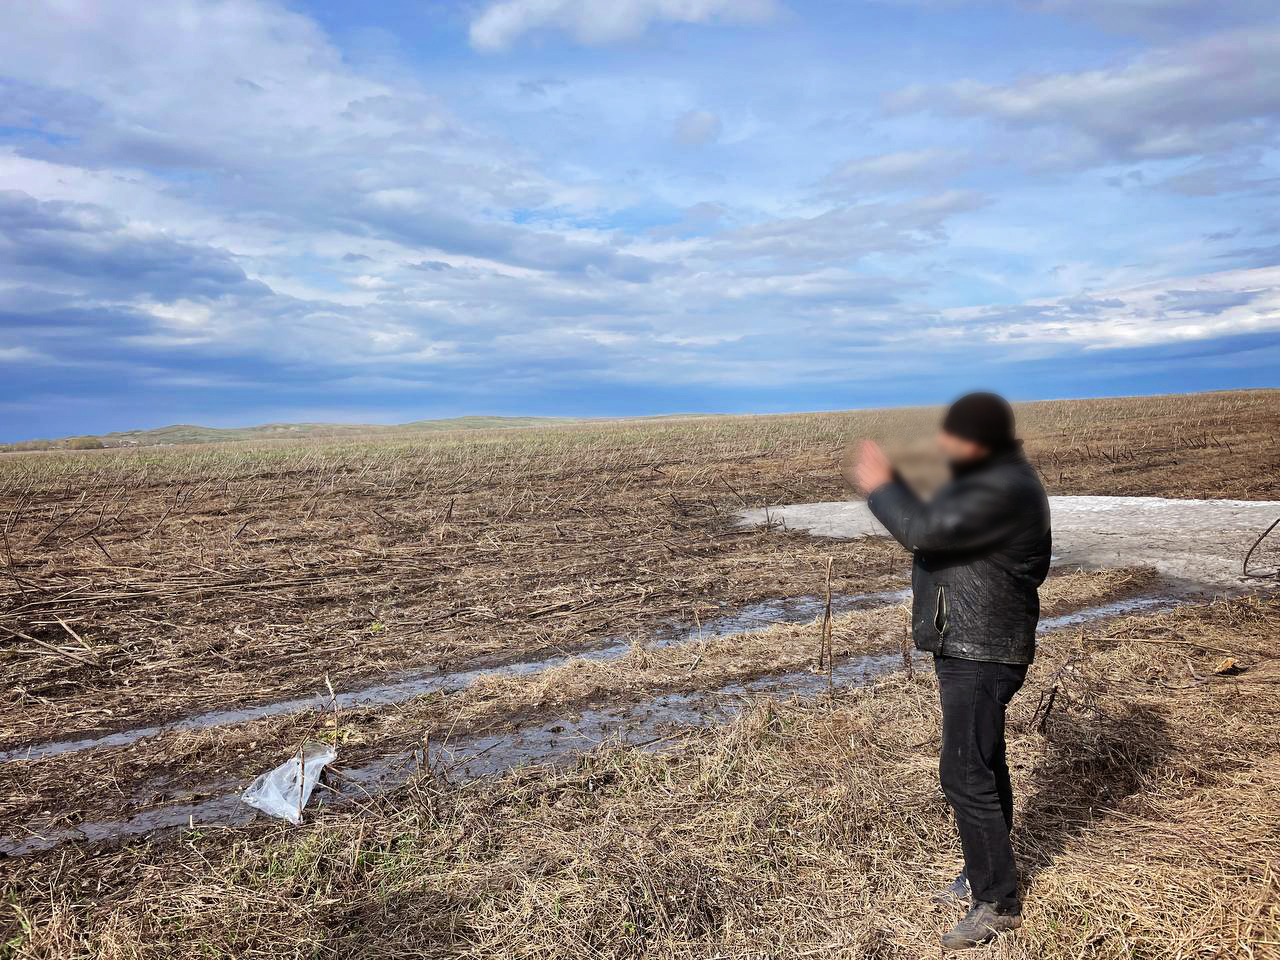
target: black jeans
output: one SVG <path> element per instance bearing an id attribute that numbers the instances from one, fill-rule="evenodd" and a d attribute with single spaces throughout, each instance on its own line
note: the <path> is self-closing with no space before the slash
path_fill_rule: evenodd
<path id="1" fill-rule="evenodd" d="M 1013 797 L 1005 753 L 1005 708 L 1024 682 L 1028 666 L 935 656 L 935 670 L 938 678 L 942 711 L 941 786 L 954 812 L 964 856 L 966 873 L 974 900 L 995 904 L 1000 911 L 1020 910 L 1017 872 L 1009 836 L 1013 820 Z"/>

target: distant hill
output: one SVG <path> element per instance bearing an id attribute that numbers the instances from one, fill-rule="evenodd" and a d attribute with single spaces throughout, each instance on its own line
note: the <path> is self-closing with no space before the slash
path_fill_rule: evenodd
<path id="1" fill-rule="evenodd" d="M 399 425 L 323 423 L 274 423 L 238 428 L 221 428 L 179 424 L 151 429 L 130 430 L 97 435 L 85 435 L 49 440 L 28 441 L 0 446 L 2 450 L 85 449 L 191 444 L 307 437 L 313 438 L 480 429 L 513 429 L 589 422 L 578 418 L 467 416 L 454 418 L 415 421 Z"/>

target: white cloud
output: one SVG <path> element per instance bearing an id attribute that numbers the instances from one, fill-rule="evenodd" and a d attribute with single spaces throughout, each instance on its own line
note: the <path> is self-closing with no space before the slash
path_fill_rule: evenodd
<path id="1" fill-rule="evenodd" d="M 586 44 L 605 44 L 634 38 L 642 34 L 653 22 L 705 23 L 713 20 L 740 21 L 760 21 L 774 15 L 778 8 L 775 0 L 498 0 L 479 13 L 470 25 L 471 44 L 479 51 L 500 51 L 508 48 L 527 33 L 543 29 L 554 29 L 566 32 L 579 42 Z"/>
<path id="2" fill-rule="evenodd" d="M 1022 5 L 1034 10 L 1090 19 L 1104 26 L 1125 31 L 1169 31 L 1181 29 L 1196 29 L 1208 24 L 1245 22 L 1275 14 L 1274 0 L 1020 0 Z"/>
<path id="3" fill-rule="evenodd" d="M 0 347 L 0 363 L 30 363 L 44 359 L 41 354 L 26 347 L 17 346 L 15 347 Z"/>
<path id="4" fill-rule="evenodd" d="M 854 261 L 875 253 L 895 252 L 906 253 L 944 240 L 946 220 L 956 215 L 979 209 L 986 201 L 981 195 L 967 191 L 953 190 L 897 202 L 876 202 L 834 206 L 812 216 L 798 216 L 767 221 L 724 232 L 714 239 L 711 246 L 717 255 L 734 259 L 768 258 L 774 261 L 803 263 L 808 270 L 836 261 Z"/>
<path id="5" fill-rule="evenodd" d="M 1015 127 L 1053 127 L 1076 139 L 1059 146 L 1086 162 L 1109 163 L 1201 155 L 1274 139 L 1280 114 L 1280 29 L 1228 32 L 1143 54 L 1130 62 L 1108 68 L 1030 77 L 1005 86 L 963 81 L 940 87 L 918 86 L 901 92 L 889 101 L 897 109 L 989 116 Z"/>
<path id="6" fill-rule="evenodd" d="M 674 138 L 677 143 L 686 146 L 699 146 L 719 140 L 723 127 L 721 120 L 715 113 L 705 110 L 692 110 L 685 113 L 677 120 L 674 131 Z"/>
<path id="7" fill-rule="evenodd" d="M 870 187 L 915 184 L 943 179 L 955 173 L 966 161 L 966 153 L 960 150 L 935 147 L 855 158 L 837 167 L 823 181 L 832 186 Z"/>
<path id="8" fill-rule="evenodd" d="M 946 11 L 1003 4 L 1008 7 L 1082 20 L 1118 32 L 1163 36 L 1181 32 L 1191 34 L 1222 27 L 1265 21 L 1275 13 L 1275 0 L 994 0 L 926 0 L 879 0 L 885 4 L 928 7 Z"/>
<path id="9" fill-rule="evenodd" d="M 0 127 L 8 110 L 36 123 L 55 89 L 67 104 L 48 120 L 56 137 L 29 139 L 21 146 L 26 159 L 78 169 L 75 179 L 99 191 L 92 201 L 133 213 L 139 193 L 152 194 L 142 209 L 174 215 L 173 195 L 200 209 L 199 227 L 221 218 L 228 230 L 217 242 L 240 249 L 245 231 L 242 214 L 270 208 L 276 229 L 291 221 L 308 242 L 322 230 L 399 237 L 412 230 L 414 244 L 497 258 L 536 259 L 537 231 L 515 229 L 492 211 L 538 206 L 559 193 L 558 184 L 535 170 L 511 144 L 459 121 L 432 93 L 401 77 L 394 82 L 354 70 L 311 20 L 271 4 L 245 0 L 172 0 L 166 4 L 65 0 L 32 18 L 0 6 L 0 63 L 12 86 L 0 89 Z M 67 189 L 63 177 L 41 183 L 54 196 Z M 186 188 L 177 192 L 164 174 L 181 170 Z M 114 169 L 114 176 L 96 177 L 80 171 Z M 250 232 L 262 222 L 252 216 Z"/>
<path id="10" fill-rule="evenodd" d="M 721 80 L 749 67 L 691 61 L 689 72 L 653 70 L 644 50 L 546 85 L 538 97 L 515 96 L 525 63 L 470 56 L 475 79 L 345 57 L 316 24 L 285 6 L 254 0 L 59 0 L 34 18 L 0 4 L 0 127 L 19 131 L 0 146 L 0 354 L 12 371 L 34 355 L 92 370 L 151 367 L 170 384 L 265 382 L 429 384 L 443 393 L 609 380 L 788 385 L 790 377 L 843 380 L 922 362 L 895 340 L 934 322 L 957 333 L 954 350 L 1038 342 L 1053 350 L 1213 337 L 1270 326 L 1274 303 L 1259 273 L 1203 280 L 938 316 L 943 304 L 992 301 L 1204 269 L 1197 249 L 1176 260 L 1150 246 L 1137 252 L 1074 222 L 1097 200 L 1038 183 L 1002 184 L 1006 171 L 937 144 L 960 143 L 956 127 L 867 117 L 868 129 L 823 127 L 820 114 L 849 104 L 840 90 L 807 106 L 781 68 L 761 90 Z M 1240 123 L 1261 136 L 1272 96 L 1245 71 L 1236 87 L 1216 77 L 1211 42 L 1184 60 L 1166 50 L 1121 67 L 997 86 L 951 85 L 939 102 L 951 111 L 996 116 L 1011 130 L 1054 126 L 1121 153 L 1176 126 L 1177 100 L 1209 72 L 1194 134 Z M 652 24 L 766 15 L 774 4 L 549 2 L 489 5 L 491 49 L 541 28 L 560 29 L 591 43 L 633 35 Z M 1239 226 L 1237 265 L 1276 263 L 1270 240 L 1224 208 L 1183 234 L 1192 248 L 1206 229 Z M 1212 198 L 1228 172 L 1252 184 L 1252 166 L 1217 166 L 1179 182 Z M 893 150 L 838 164 L 859 141 Z M 1080 270 L 1047 286 L 1041 275 L 1064 261 Z M 945 189 L 961 168 L 984 193 Z M 803 89 L 831 83 L 818 63 Z M 714 165 L 702 151 L 675 148 L 717 142 Z M 634 74 L 611 63 L 635 59 Z"/>
<path id="11" fill-rule="evenodd" d="M 1149 283 L 1118 290 L 1084 292 L 1077 295 L 1010 306 L 966 308 L 944 311 L 941 330 L 962 338 L 977 334 L 990 341 L 1009 344 L 1054 344 L 1090 348 L 1145 347 L 1280 330 L 1280 266 L 1254 269 L 1226 271 Z"/>

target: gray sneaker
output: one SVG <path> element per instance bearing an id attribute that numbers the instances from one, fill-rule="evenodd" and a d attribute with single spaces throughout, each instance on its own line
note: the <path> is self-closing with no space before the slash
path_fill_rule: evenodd
<path id="1" fill-rule="evenodd" d="M 977 901 L 969 911 L 966 916 L 941 938 L 942 947 L 946 950 L 960 950 L 975 947 L 995 939 L 1000 933 L 1015 929 L 1022 925 L 1021 913 L 999 913 L 993 904 Z"/>
<path id="2" fill-rule="evenodd" d="M 939 906 L 969 908 L 971 901 L 971 892 L 966 875 L 962 872 L 951 884 L 933 893 L 930 898 L 931 902 Z"/>

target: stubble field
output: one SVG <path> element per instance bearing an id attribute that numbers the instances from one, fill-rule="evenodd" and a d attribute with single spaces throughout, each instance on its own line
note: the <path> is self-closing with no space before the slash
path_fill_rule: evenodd
<path id="1" fill-rule="evenodd" d="M 924 892 L 954 868 L 957 853 L 935 780 L 937 701 L 927 663 L 903 664 L 905 555 L 883 540 L 834 541 L 733 522 L 743 508 L 841 498 L 837 464 L 850 437 L 888 439 L 925 433 L 937 411 L 899 410 L 751 418 L 711 418 L 378 438 L 9 456 L 0 461 L 1 812 L 4 832 L 4 948 L 12 956 L 883 956 L 929 956 L 948 917 L 925 909 Z M 1010 722 L 1028 886 L 1027 929 L 991 950 L 1007 956 L 1268 956 L 1280 942 L 1280 722 L 1275 711 L 1280 608 L 1268 592 L 1162 608 L 1120 607 L 1051 628 Z M 1052 402 L 1019 407 L 1020 432 L 1051 493 L 1280 500 L 1280 392 L 1257 391 L 1180 397 Z M 234 793 L 309 737 L 337 743 L 339 759 L 300 829 L 250 817 Z M 1058 570 L 1044 589 L 1046 618 L 1158 594 L 1151 570 Z M 836 603 L 832 680 L 812 671 L 828 557 Z"/>

